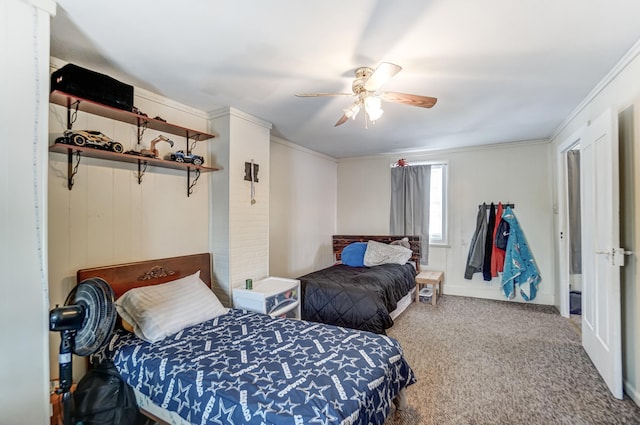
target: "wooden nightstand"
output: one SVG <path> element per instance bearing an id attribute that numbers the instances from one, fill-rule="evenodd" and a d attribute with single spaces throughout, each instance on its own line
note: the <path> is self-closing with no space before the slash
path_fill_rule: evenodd
<path id="1" fill-rule="evenodd" d="M 235 308 L 244 309 L 261 313 L 268 314 L 273 317 L 301 319 L 300 292 L 300 281 L 295 279 L 290 279 L 275 277 L 270 277 L 253 283 L 253 289 L 233 288 L 233 304 Z"/>
<path id="2" fill-rule="evenodd" d="M 433 287 L 432 296 L 432 304 L 436 306 L 438 291 L 441 297 L 443 294 L 444 277 L 444 273 L 439 271 L 422 271 L 415 277 L 416 285 L 416 296 L 415 301 L 419 302 L 420 295 L 419 294 L 421 285 L 430 285 Z"/>

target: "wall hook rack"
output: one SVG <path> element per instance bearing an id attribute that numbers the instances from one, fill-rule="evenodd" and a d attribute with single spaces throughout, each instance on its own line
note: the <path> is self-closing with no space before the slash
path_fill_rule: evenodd
<path id="1" fill-rule="evenodd" d="M 509 207 L 513 209 L 515 208 L 515 205 L 516 204 L 507 202 L 508 203 L 502 203 L 503 208 L 505 208 Z M 490 202 L 485 202 L 488 208 L 492 203 L 497 207 L 497 206 L 500 202 L 499 200 L 498 202 L 492 201 L 488 201 Z M 482 203 L 478 205 L 479 208 L 482 207 Z"/>

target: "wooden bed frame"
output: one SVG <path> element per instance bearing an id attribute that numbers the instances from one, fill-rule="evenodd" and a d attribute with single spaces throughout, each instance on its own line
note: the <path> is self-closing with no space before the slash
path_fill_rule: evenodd
<path id="1" fill-rule="evenodd" d="M 211 288 L 211 253 L 206 253 L 197 254 L 136 262 L 78 270 L 77 275 L 77 283 L 89 278 L 98 277 L 103 279 L 112 287 L 116 299 L 126 291 L 138 287 L 160 284 L 190 275 L 200 270 L 200 278 Z M 171 424 L 148 410 L 140 407 L 140 412 L 157 423 L 163 425 Z"/>
<path id="2" fill-rule="evenodd" d="M 197 254 L 144 261 L 100 267 L 78 270 L 77 275 L 77 283 L 89 278 L 98 277 L 104 279 L 112 288 L 116 298 L 128 290 L 137 287 L 160 284 L 190 275 L 200 270 L 200 278 L 211 288 L 211 257 L 210 253 Z"/>
<path id="3" fill-rule="evenodd" d="M 410 260 L 414 262 L 418 273 L 420 272 L 420 265 L 421 251 L 420 236 L 405 235 L 405 236 L 373 235 L 333 235 L 332 240 L 333 251 L 336 261 L 340 261 L 342 250 L 348 245 L 355 242 L 367 242 L 370 240 L 388 244 L 392 242 L 407 237 L 409 242 L 410 247 L 413 252 Z"/>

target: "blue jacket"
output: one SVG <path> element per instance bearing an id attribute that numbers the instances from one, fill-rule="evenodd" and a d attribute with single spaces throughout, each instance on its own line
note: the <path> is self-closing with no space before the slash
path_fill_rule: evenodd
<path id="1" fill-rule="evenodd" d="M 521 297 L 526 301 L 532 301 L 536 296 L 539 283 L 541 279 L 537 266 L 530 250 L 524 234 L 511 208 L 507 207 L 504 212 L 502 218 L 507 221 L 510 226 L 510 232 L 507 245 L 505 260 L 504 271 L 502 275 L 502 285 L 505 296 L 510 299 L 515 298 L 515 285 L 519 285 Z"/>

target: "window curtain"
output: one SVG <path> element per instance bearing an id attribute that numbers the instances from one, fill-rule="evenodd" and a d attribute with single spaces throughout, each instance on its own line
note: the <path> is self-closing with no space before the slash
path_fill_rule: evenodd
<path id="1" fill-rule="evenodd" d="M 430 181 L 431 173 L 431 165 L 395 167 L 391 169 L 391 197 L 390 220 L 390 235 L 416 235 L 421 237 L 421 264 L 428 264 L 429 234 Z"/>
<path id="2" fill-rule="evenodd" d="M 567 152 L 568 191 L 569 232 L 570 242 L 570 274 L 581 274 L 581 262 L 582 258 L 581 249 L 581 233 L 580 182 L 580 150 L 571 150 Z"/>

